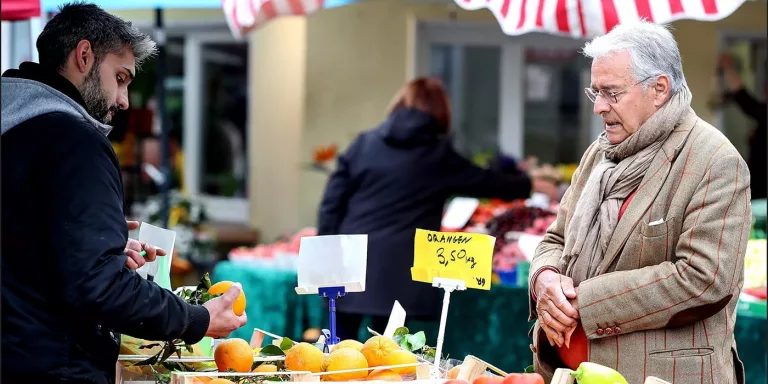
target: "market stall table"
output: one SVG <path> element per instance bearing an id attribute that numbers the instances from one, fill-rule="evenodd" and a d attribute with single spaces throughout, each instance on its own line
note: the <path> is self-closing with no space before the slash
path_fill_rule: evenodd
<path id="1" fill-rule="evenodd" d="M 490 291 L 467 291 L 452 298 L 444 347 L 445 354 L 452 356 L 463 356 L 471 354 L 488 361 L 508 372 L 519 372 L 532 363 L 531 341 L 528 334 L 532 324 L 528 322 L 527 289 L 496 286 Z M 247 304 L 248 325 L 233 333 L 232 337 L 250 339 L 253 328 L 257 327 L 300 341 L 305 328 L 324 327 L 327 322 L 327 309 L 321 297 L 296 294 L 294 290 L 297 283 L 295 271 L 270 268 L 226 261 L 218 264 L 213 271 L 212 281 L 228 280 L 240 282 L 246 294 Z M 746 367 L 747 383 L 766 383 L 768 352 L 766 348 L 766 317 L 740 312 L 736 324 L 736 338 L 740 356 Z M 435 344 L 438 323 L 409 322 L 405 324 L 415 331 L 424 330 L 429 343 Z M 359 339 L 365 340 L 369 336 L 361 333 Z"/>

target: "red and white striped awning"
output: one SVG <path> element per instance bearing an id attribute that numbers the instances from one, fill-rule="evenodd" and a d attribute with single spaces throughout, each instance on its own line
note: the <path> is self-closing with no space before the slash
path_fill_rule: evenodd
<path id="1" fill-rule="evenodd" d="M 236 36 L 240 37 L 257 28 L 275 17 L 293 15 L 300 15 L 305 16 L 324 8 L 325 0 L 222 0 L 222 7 L 226 18 L 231 30 Z"/>
<path id="2" fill-rule="evenodd" d="M 468 10 L 488 8 L 498 20 L 506 35 L 518 35 L 530 32 L 542 32 L 567 35 L 579 38 L 599 36 L 606 33 L 618 24 L 646 19 L 655 23 L 663 24 L 682 19 L 689 19 L 705 21 L 716 21 L 731 15 L 746 0 L 454 0 L 461 7 Z"/>
<path id="3" fill-rule="evenodd" d="M 41 4 L 40 0 L 3 0 L 1 8 L 2 20 L 5 21 L 15 21 L 26 20 L 32 18 L 41 16 Z"/>

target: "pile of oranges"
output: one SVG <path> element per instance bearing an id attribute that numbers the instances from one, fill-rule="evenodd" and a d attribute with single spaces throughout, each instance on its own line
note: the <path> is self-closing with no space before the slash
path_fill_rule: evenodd
<path id="1" fill-rule="evenodd" d="M 380 380 L 385 381 L 402 381 L 403 376 L 415 375 L 416 371 L 416 365 L 386 369 L 369 369 L 377 367 L 414 364 L 418 362 L 416 356 L 410 352 L 404 350 L 391 339 L 381 336 L 374 336 L 364 343 L 353 340 L 345 340 L 336 345 L 332 352 L 327 357 L 316 347 L 307 343 L 300 343 L 291 348 L 286 354 L 285 365 L 287 369 L 294 371 L 309 371 L 315 373 L 329 373 L 320 377 L 324 381 Z"/>
<path id="2" fill-rule="evenodd" d="M 391 339 L 381 336 L 375 336 L 363 343 L 353 340 L 345 340 L 336 345 L 327 357 L 318 347 L 308 343 L 297 343 L 286 352 L 284 365 L 287 370 L 322 373 L 321 380 L 334 382 L 343 381 L 403 381 L 404 377 L 415 375 L 418 361 L 414 354 L 403 349 Z M 241 339 L 228 339 L 219 344 L 214 353 L 214 359 L 220 372 L 234 371 L 243 373 L 252 372 L 277 372 L 277 365 L 263 364 L 251 370 L 254 363 L 254 351 L 246 341 Z M 472 384 L 543 384 L 543 379 L 537 374 L 512 374 L 506 377 L 483 375 L 474 380 Z M 461 366 L 449 370 L 446 384 L 470 384 L 463 380 L 456 380 Z M 234 384 L 229 380 L 223 379 L 195 378 L 195 383 L 219 384 Z"/>

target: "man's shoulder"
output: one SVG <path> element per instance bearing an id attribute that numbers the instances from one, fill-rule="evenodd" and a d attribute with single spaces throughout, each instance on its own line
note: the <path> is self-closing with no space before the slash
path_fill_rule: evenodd
<path id="1" fill-rule="evenodd" d="M 697 164 L 709 168 L 721 159 L 736 156 L 743 162 L 744 161 L 740 153 L 730 141 L 722 132 L 712 125 L 700 118 L 692 129 L 691 136 L 686 145 L 689 151 L 682 151 L 689 153 L 688 165 Z"/>
<path id="2" fill-rule="evenodd" d="M 11 130 L 14 131 L 24 132 L 28 135 L 42 139 L 47 139 L 52 142 L 55 146 L 63 147 L 69 145 L 74 145 L 80 147 L 87 145 L 92 145 L 96 148 L 104 148 L 109 146 L 109 141 L 105 135 L 94 128 L 90 123 L 80 116 L 65 112 L 50 112 L 32 118 L 20 124 Z"/>

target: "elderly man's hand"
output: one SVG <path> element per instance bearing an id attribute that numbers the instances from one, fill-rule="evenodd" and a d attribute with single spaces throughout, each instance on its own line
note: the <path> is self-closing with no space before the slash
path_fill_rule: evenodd
<path id="1" fill-rule="evenodd" d="M 534 292 L 538 298 L 536 311 L 537 310 L 540 326 L 544 330 L 551 345 L 561 346 L 566 343 L 576 326 L 579 314 L 575 306 L 576 293 L 572 279 L 552 271 L 547 270 L 540 273 L 534 283 Z"/>
<path id="2" fill-rule="evenodd" d="M 133 270 L 137 269 L 144 265 L 148 261 L 154 261 L 157 256 L 166 256 L 166 251 L 160 248 L 129 238 L 124 251 L 128 257 L 126 261 L 126 266 Z M 139 228 L 139 222 L 133 221 L 127 221 L 128 229 L 133 230 Z M 146 256 L 142 256 L 139 252 L 144 251 L 146 252 Z"/>

